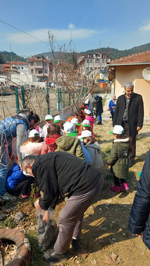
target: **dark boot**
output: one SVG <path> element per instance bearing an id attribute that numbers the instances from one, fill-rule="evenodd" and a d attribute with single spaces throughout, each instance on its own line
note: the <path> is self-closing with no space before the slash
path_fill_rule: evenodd
<path id="1" fill-rule="evenodd" d="M 72 244 L 72 248 L 74 252 L 79 252 L 81 248 L 81 246 L 79 238 L 75 238 L 77 239 L 72 239 L 71 246 Z"/>

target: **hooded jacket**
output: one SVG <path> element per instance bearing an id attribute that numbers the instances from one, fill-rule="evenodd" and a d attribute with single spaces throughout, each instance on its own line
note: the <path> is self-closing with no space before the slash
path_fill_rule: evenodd
<path id="1" fill-rule="evenodd" d="M 98 142 L 93 143 L 95 144 L 90 144 L 90 143 L 86 145 L 87 150 L 91 153 L 93 163 L 92 161 L 92 165 L 96 167 L 96 168 L 100 168 L 104 165 L 103 162 L 102 156 L 102 152 L 98 143 Z"/>
<path id="2" fill-rule="evenodd" d="M 86 116 L 86 120 L 90 121 L 90 125 L 93 131 L 94 120 L 95 120 L 92 116 L 88 116 L 87 118 Z"/>
<path id="3" fill-rule="evenodd" d="M 53 152 L 55 151 L 57 147 L 56 140 L 61 137 L 59 136 L 61 135 L 55 134 L 53 135 L 49 138 L 45 138 L 43 145 L 42 144 L 41 154 L 44 154 L 49 152 Z"/>
<path id="4" fill-rule="evenodd" d="M 14 189 L 19 183 L 23 181 L 28 179 L 28 177 L 24 175 L 20 168 L 20 166 L 18 164 L 14 164 L 10 171 L 9 171 L 6 183 L 7 189 L 10 190 Z"/>
<path id="5" fill-rule="evenodd" d="M 114 140 L 114 142 L 112 146 L 111 153 L 106 164 L 111 165 L 111 172 L 117 177 L 121 179 L 125 179 L 127 177 L 129 168 L 129 159 L 128 159 L 130 147 L 129 138 L 125 138 L 127 139 L 118 139 Z"/>
<path id="6" fill-rule="evenodd" d="M 99 95 L 96 99 L 96 115 L 101 115 L 99 114 L 103 113 L 103 108 L 102 101 L 102 97 L 99 97 Z"/>
<path id="7" fill-rule="evenodd" d="M 57 147 L 56 151 L 64 151 L 72 154 L 79 158 L 84 160 L 84 159 L 81 143 L 79 139 L 74 137 L 66 136 L 62 136 L 56 140 Z"/>
<path id="8" fill-rule="evenodd" d="M 54 152 L 41 155 L 36 157 L 34 162 L 32 166 L 32 170 L 33 174 L 39 185 L 40 191 L 41 196 L 39 202 L 41 209 L 47 210 L 49 206 L 53 203 L 54 199 L 60 195 L 64 197 L 68 197 L 77 195 L 81 195 L 86 193 L 93 189 L 96 185 L 100 177 L 103 183 L 103 178 L 99 170 L 73 155 L 65 152 Z"/>
<path id="9" fill-rule="evenodd" d="M 132 234 L 141 234 L 143 231 L 143 241 L 148 248 L 150 249 L 150 149 L 147 154 L 145 162 L 142 171 L 135 196 L 132 207 L 130 215 L 129 224 L 129 228 Z"/>
<path id="10" fill-rule="evenodd" d="M 41 154 L 41 150 L 43 143 L 44 142 L 39 143 L 27 142 L 27 143 L 26 145 L 22 145 L 20 148 L 20 152 L 25 154 L 25 156 L 30 155 L 39 155 Z"/>

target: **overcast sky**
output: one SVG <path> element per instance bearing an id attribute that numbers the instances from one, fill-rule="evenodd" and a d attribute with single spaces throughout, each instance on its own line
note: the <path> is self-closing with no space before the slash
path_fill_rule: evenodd
<path id="1" fill-rule="evenodd" d="M 19 55 L 23 55 L 28 56 L 50 51 L 50 47 L 48 41 L 48 31 L 50 31 L 55 37 L 59 45 L 68 44 L 71 37 L 73 41 L 72 48 L 77 52 L 104 47 L 111 47 L 119 49 L 127 49 L 150 42 L 150 0 L 77 0 L 29 0 L 25 1 L 19 0 L 0 0 L 0 51 L 13 51 Z M 29 34 L 27 35 L 14 28 L 17 28 Z M 32 38 L 30 35 L 34 36 L 36 38 Z"/>

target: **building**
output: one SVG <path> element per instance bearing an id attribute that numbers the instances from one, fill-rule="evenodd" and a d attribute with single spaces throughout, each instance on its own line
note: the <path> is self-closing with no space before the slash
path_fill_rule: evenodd
<path id="1" fill-rule="evenodd" d="M 49 59 L 48 58 L 44 58 L 44 56 L 42 55 L 35 55 L 37 56 L 27 59 L 27 64 L 29 71 L 29 73 L 36 76 L 38 80 L 38 82 L 41 82 L 48 79 L 52 71 L 51 63 Z"/>
<path id="2" fill-rule="evenodd" d="M 98 52 L 91 54 L 91 53 L 84 55 L 80 55 L 77 60 L 79 70 L 81 75 L 89 76 L 89 77 L 93 79 L 96 77 L 94 76 L 100 75 L 99 78 L 99 79 L 103 79 L 103 78 L 107 79 L 107 62 L 110 62 L 110 58 L 106 55 L 108 54 L 103 54 L 99 52 Z"/>
<path id="3" fill-rule="evenodd" d="M 137 53 L 111 61 L 110 64 L 107 64 L 108 66 L 109 79 L 113 81 L 114 89 L 114 93 L 117 97 L 124 93 L 124 84 L 127 82 L 133 82 L 134 86 L 134 92 L 141 94 L 143 98 L 144 104 L 144 113 L 146 117 L 150 117 L 150 106 L 149 102 L 150 94 L 150 51 L 144 51 L 146 52 Z"/>
<path id="4" fill-rule="evenodd" d="M 14 61 L 12 62 L 8 62 L 6 63 L 13 67 L 15 67 L 18 71 L 18 73 L 23 73 L 27 75 L 29 74 L 29 72 L 28 67 L 26 62 Z"/>

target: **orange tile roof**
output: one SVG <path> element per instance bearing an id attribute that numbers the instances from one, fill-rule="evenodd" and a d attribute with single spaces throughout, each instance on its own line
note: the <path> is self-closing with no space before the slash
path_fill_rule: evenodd
<path id="1" fill-rule="evenodd" d="M 27 63 L 25 62 L 15 61 L 11 61 L 13 62 L 5 62 L 10 65 L 12 64 L 13 65 L 27 65 Z"/>
<path id="2" fill-rule="evenodd" d="M 122 57 L 118 59 L 112 60 L 110 63 L 110 65 L 119 65 L 123 64 L 121 65 L 132 64 L 130 65 L 135 64 L 140 64 L 144 63 L 142 64 L 150 63 L 150 51 L 143 51 L 145 52 L 136 53 L 128 56 Z M 109 64 L 108 65 L 109 67 Z"/>
<path id="3" fill-rule="evenodd" d="M 36 58 L 38 57 L 35 57 L 27 59 L 27 61 L 36 61 L 34 60 L 43 61 L 50 61 L 50 60 L 45 58 L 39 59 Z"/>

